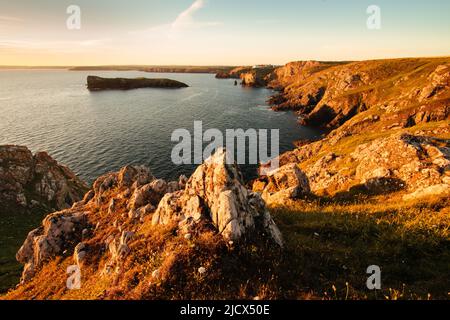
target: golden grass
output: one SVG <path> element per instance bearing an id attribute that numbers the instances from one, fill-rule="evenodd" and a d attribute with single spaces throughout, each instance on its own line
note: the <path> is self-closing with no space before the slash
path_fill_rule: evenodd
<path id="1" fill-rule="evenodd" d="M 120 273 L 107 276 L 99 276 L 109 255 L 98 253 L 99 257 L 90 257 L 82 270 L 82 290 L 67 290 L 64 285 L 67 278 L 65 270 L 74 261 L 70 255 L 50 261 L 38 274 L 33 281 L 8 293 L 3 299 L 250 299 L 257 297 L 265 299 L 447 299 L 450 286 L 448 275 L 450 263 L 450 199 L 430 198 L 420 202 L 402 202 L 396 195 L 353 198 L 350 202 L 332 198 L 307 198 L 271 208 L 272 213 L 285 238 L 286 245 L 283 251 L 278 250 L 257 235 L 250 241 L 231 245 L 223 241 L 221 237 L 204 225 L 193 231 L 194 237 L 188 240 L 175 232 L 175 226 L 152 227 L 145 222 L 130 245 L 132 253 L 123 262 Z M 366 268 L 370 265 L 379 265 L 382 270 L 382 290 L 374 292 L 367 289 L 365 283 L 367 279 Z M 152 272 L 158 269 L 160 274 L 159 278 L 152 278 Z M 198 272 L 198 267 L 204 267 L 207 272 L 203 275 Z"/>
<path id="2" fill-rule="evenodd" d="M 430 298 L 447 299 L 450 286 L 448 275 L 450 263 L 450 200 L 440 198 L 430 198 L 423 202 L 413 202 L 405 203 L 396 198 L 376 197 L 360 199 L 350 203 L 341 203 L 328 199 L 307 200 L 293 202 L 281 207 L 273 208 L 275 219 L 285 236 L 287 245 L 286 250 L 290 257 L 289 265 L 297 283 L 292 285 L 288 296 L 306 290 L 314 296 L 333 299 L 426 299 Z M 382 270 L 382 290 L 378 292 L 369 291 L 364 284 L 367 278 L 366 268 L 371 265 L 379 265 Z"/>

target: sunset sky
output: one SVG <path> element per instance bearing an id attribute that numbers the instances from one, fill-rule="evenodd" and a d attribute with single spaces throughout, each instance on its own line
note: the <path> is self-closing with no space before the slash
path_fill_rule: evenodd
<path id="1" fill-rule="evenodd" d="M 105 65 L 109 64 L 184 65 L 238 65 L 263 63 L 280 64 L 295 60 L 350 60 L 395 57 L 428 56 L 450 56 L 450 0 L 411 1 L 403 0 L 282 0 L 278 1 L 258 0 L 145 0 L 122 1 L 102 0 L 0 0 L 0 65 Z M 69 30 L 66 26 L 67 15 L 66 10 L 69 5 L 78 5 L 81 9 L 81 30 Z M 366 25 L 368 15 L 365 11 L 369 5 L 378 5 L 381 9 L 381 30 L 369 30 Z"/>

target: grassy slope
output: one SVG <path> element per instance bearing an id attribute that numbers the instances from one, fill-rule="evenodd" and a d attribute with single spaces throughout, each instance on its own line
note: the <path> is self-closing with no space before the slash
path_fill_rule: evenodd
<path id="1" fill-rule="evenodd" d="M 91 253 L 92 258 L 83 268 L 83 286 L 81 290 L 70 291 L 65 288 L 66 268 L 73 263 L 70 253 L 47 264 L 39 275 L 30 283 L 6 295 L 7 299 L 206 299 L 252 299 L 256 296 L 267 299 L 447 299 L 450 286 L 448 275 L 450 260 L 450 199 L 430 198 L 423 202 L 401 202 L 401 195 L 393 195 L 372 197 L 358 196 L 349 201 L 335 198 L 311 198 L 294 201 L 270 209 L 285 238 L 286 248 L 282 254 L 256 242 L 240 249 L 230 249 L 215 235 L 209 232 L 190 241 L 174 235 L 172 227 L 164 228 L 152 227 L 145 222 L 139 230 L 140 238 L 131 245 L 133 254 L 126 260 L 120 278 L 99 276 L 107 256 Z M 382 291 L 369 291 L 365 284 L 367 279 L 366 268 L 371 265 L 379 265 L 382 270 Z M 167 281 L 152 283 L 151 274 L 158 267 L 167 276 Z M 207 267 L 208 273 L 204 278 L 196 272 L 199 265 Z M 91 242 L 96 243 L 110 231 L 106 229 Z M 105 215 L 104 222 L 109 220 Z"/>
<path id="2" fill-rule="evenodd" d="M 10 288 L 14 286 L 19 282 L 23 267 L 22 265 L 15 260 L 15 255 L 21 246 L 29 231 L 37 227 L 45 216 L 42 212 L 38 213 L 29 213 L 7 214 L 2 214 L 0 220 L 0 229 L 2 233 L 2 239 L 0 242 L 0 246 L 3 250 L 0 250 L 0 292 L 5 292 Z"/>
<path id="3" fill-rule="evenodd" d="M 286 239 L 292 280 L 292 294 L 309 291 L 315 296 L 336 299 L 352 298 L 385 299 L 447 299 L 450 286 L 448 275 L 450 263 L 450 199 L 431 198 L 421 203 L 416 202 L 406 203 L 398 197 L 363 198 L 346 203 L 333 199 L 319 199 L 293 202 L 281 207 L 274 208 L 274 216 Z M 382 271 L 382 292 L 368 291 L 365 285 L 367 279 L 366 268 L 371 265 L 379 265 Z"/>

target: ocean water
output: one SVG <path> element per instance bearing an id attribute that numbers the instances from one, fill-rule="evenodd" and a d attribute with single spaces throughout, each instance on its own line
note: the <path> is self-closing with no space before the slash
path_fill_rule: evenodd
<path id="1" fill-rule="evenodd" d="M 100 175 L 111 171 L 115 171 L 128 164 L 143 164 L 149 166 L 156 177 L 175 180 L 180 174 L 191 174 L 196 165 L 174 165 L 171 160 L 171 152 L 176 143 L 171 141 L 172 132 L 179 128 L 186 128 L 193 134 L 194 121 L 203 121 L 203 129 L 216 128 L 223 132 L 227 129 L 280 129 L 280 152 L 292 149 L 292 142 L 299 139 L 317 137 L 318 132 L 298 125 L 293 114 L 285 112 L 273 112 L 266 104 L 267 99 L 273 92 L 266 89 L 244 88 L 234 85 L 234 80 L 220 80 L 209 74 L 155 74 L 140 72 L 77 72 L 61 70 L 1 70 L 0 75 L 0 144 L 15 144 L 28 146 L 33 152 L 44 150 L 58 161 L 68 166 L 85 181 L 91 183 Z M 166 77 L 184 82 L 191 87 L 175 90 L 150 88 L 127 91 L 88 92 L 85 85 L 88 74 L 106 77 Z M 252 166 L 243 168 L 246 175 L 253 175 Z"/>

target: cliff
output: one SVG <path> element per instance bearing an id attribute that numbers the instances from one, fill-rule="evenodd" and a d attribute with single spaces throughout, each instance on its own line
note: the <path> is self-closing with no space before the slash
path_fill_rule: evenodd
<path id="1" fill-rule="evenodd" d="M 252 70 L 252 67 L 246 66 L 241 66 L 243 67 L 238 67 L 230 69 L 231 70 L 226 70 L 219 72 L 216 74 L 216 78 L 221 79 L 240 79 L 241 75 L 241 74 L 249 72 Z"/>
<path id="2" fill-rule="evenodd" d="M 282 91 L 271 99 L 275 110 L 295 110 L 299 115 L 301 123 L 325 127 L 331 130 L 322 140 L 301 146 L 280 156 L 281 165 L 296 163 L 307 175 L 312 191 L 320 193 L 334 194 L 364 188 L 368 192 L 401 191 L 408 197 L 407 193 L 416 194 L 434 190 L 434 194 L 447 194 L 449 181 L 450 137 L 450 58 L 433 59 L 409 59 L 370 61 L 339 64 L 312 62 L 292 63 L 276 70 L 271 85 Z"/>
<path id="3" fill-rule="evenodd" d="M 272 72 L 274 71 L 274 67 L 270 66 L 251 67 L 245 66 L 237 67 L 227 71 L 220 72 L 216 74 L 216 78 L 221 79 L 242 79 L 242 86 L 255 87 L 264 87 L 268 85 L 272 77 Z"/>
<path id="4" fill-rule="evenodd" d="M 391 116 L 397 119 L 399 126 L 406 126 L 415 123 L 425 122 L 429 119 L 441 120 L 446 119 L 450 111 L 449 107 L 450 95 L 448 88 L 450 76 L 450 58 L 424 59 L 404 59 L 367 61 L 337 64 L 312 62 L 289 64 L 275 71 L 274 79 L 269 85 L 282 91 L 270 100 L 274 110 L 294 110 L 299 116 L 301 124 L 332 129 L 337 128 L 360 113 L 372 113 L 384 118 Z"/>
<path id="5" fill-rule="evenodd" d="M 272 67 L 266 67 L 264 68 L 258 68 L 241 74 L 242 85 L 244 86 L 259 87 L 263 87 L 267 86 L 271 79 L 274 68 Z"/>
<path id="6" fill-rule="evenodd" d="M 81 199 L 88 188 L 86 184 L 76 177 L 76 175 L 65 166 L 59 164 L 45 152 L 39 152 L 34 155 L 26 147 L 6 145 L 8 146 L 0 146 L 0 214 L 15 214 L 18 212 L 45 211 L 49 212 L 68 208 Z"/>
<path id="7" fill-rule="evenodd" d="M 113 90 L 126 90 L 142 88 L 181 88 L 188 87 L 188 85 L 184 83 L 175 80 L 167 79 L 158 79 L 138 78 L 134 79 L 118 78 L 104 78 L 93 76 L 87 76 L 87 87 L 90 91 Z"/>

